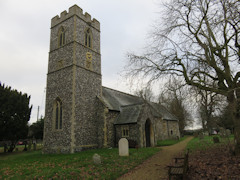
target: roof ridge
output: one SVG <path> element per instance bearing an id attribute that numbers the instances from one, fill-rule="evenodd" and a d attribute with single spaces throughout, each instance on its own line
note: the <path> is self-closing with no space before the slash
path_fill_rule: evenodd
<path id="1" fill-rule="evenodd" d="M 141 97 L 134 95 L 124 92 L 110 88 L 109 87 L 101 86 L 104 88 L 118 92 L 126 95 L 133 96 L 134 97 L 141 98 Z"/>
<path id="2" fill-rule="evenodd" d="M 144 104 L 144 102 L 143 102 L 139 102 L 141 103 L 136 103 L 127 105 L 119 106 L 124 108 L 125 107 L 133 106 L 140 105 Z"/>
<path id="3" fill-rule="evenodd" d="M 159 112 L 158 108 L 155 107 L 151 104 L 160 105 L 158 103 L 150 102 L 152 101 L 147 101 L 147 104 L 152 107 L 154 111 L 162 117 L 164 116 Z"/>
<path id="4" fill-rule="evenodd" d="M 159 103 L 151 102 L 151 103 L 155 104 L 160 107 L 167 111 L 167 112 L 178 120 L 178 118 L 172 113 L 167 109 L 169 108 L 167 108 L 163 105 Z M 153 108 L 153 109 L 157 111 L 161 114 L 161 112 L 159 112 L 159 109 L 157 109 L 153 106 L 150 104 Z"/>

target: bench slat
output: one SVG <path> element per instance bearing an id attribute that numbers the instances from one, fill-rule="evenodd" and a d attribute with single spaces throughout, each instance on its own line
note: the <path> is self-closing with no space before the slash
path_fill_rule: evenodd
<path id="1" fill-rule="evenodd" d="M 173 166 L 168 166 L 169 168 L 168 175 L 169 173 L 169 179 L 171 179 L 171 176 L 181 176 L 184 178 L 182 179 L 186 179 L 183 177 L 185 177 L 188 170 L 188 158 L 189 150 L 188 150 L 184 157 L 185 158 L 174 158 L 175 160 L 175 165 Z M 184 160 L 180 162 L 177 161 L 180 160 Z"/>
<path id="2" fill-rule="evenodd" d="M 173 168 L 175 167 L 171 168 L 170 173 L 173 175 L 178 175 L 183 174 L 183 170 L 185 169 L 181 168 Z"/>

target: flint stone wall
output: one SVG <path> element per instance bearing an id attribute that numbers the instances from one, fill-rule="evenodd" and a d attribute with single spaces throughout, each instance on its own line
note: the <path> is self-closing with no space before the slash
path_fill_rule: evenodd
<path id="1" fill-rule="evenodd" d="M 137 124 L 127 124 L 123 125 L 115 125 L 116 141 L 116 142 L 120 142 L 118 141 L 122 138 L 125 138 L 129 140 L 133 140 L 137 142 L 137 144 L 140 144 L 140 138 L 141 136 L 139 134 L 139 125 Z M 123 137 L 122 134 L 122 127 L 126 127 L 127 125 L 129 128 L 129 136 L 127 137 Z"/>

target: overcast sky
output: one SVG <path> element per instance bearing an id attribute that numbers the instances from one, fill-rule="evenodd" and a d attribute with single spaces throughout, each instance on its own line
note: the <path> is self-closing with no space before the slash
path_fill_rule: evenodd
<path id="1" fill-rule="evenodd" d="M 148 33 L 151 29 L 153 22 L 158 18 L 159 6 L 157 0 L 23 0 L 19 1 L 15 0 L 0 0 L 0 20 L 1 24 L 0 29 L 0 82 L 31 96 L 31 103 L 33 106 L 30 123 L 37 121 L 37 109 L 40 105 L 40 115 L 44 116 L 46 79 L 48 60 L 49 45 L 50 39 L 50 26 L 51 18 L 59 14 L 63 11 L 75 4 L 82 8 L 84 12 L 88 12 L 92 17 L 97 19 L 101 25 L 101 43 L 102 71 L 103 85 L 118 90 L 129 92 L 129 88 L 125 84 L 120 75 L 127 60 L 125 54 L 129 51 L 139 52 L 143 50 Z"/>

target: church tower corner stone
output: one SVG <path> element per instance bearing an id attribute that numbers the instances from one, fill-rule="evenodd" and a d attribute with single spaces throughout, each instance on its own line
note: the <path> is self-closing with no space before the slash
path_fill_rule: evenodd
<path id="1" fill-rule="evenodd" d="M 99 146 L 99 142 L 97 137 L 99 125 L 97 124 L 102 120 L 98 120 L 97 114 L 98 108 L 97 96 L 101 96 L 102 91 L 100 41 L 100 24 L 96 19 L 92 19 L 88 13 L 83 14 L 83 10 L 76 5 L 69 8 L 69 11 L 63 11 L 60 16 L 55 16 L 51 21 L 50 49 L 49 54 L 47 81 L 46 100 L 44 130 L 44 153 L 73 153 L 88 148 L 95 148 Z"/>

